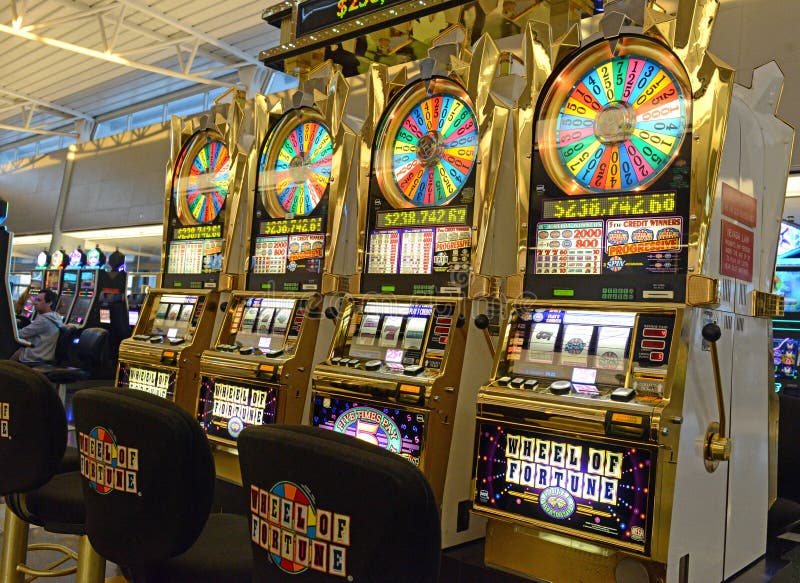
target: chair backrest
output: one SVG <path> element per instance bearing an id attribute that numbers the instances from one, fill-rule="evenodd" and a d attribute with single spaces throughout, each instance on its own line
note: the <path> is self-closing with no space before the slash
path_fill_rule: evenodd
<path id="1" fill-rule="evenodd" d="M 0 361 L 0 495 L 27 492 L 44 484 L 55 474 L 64 455 L 67 438 L 67 421 L 64 407 L 55 388 L 43 375 L 24 365 L 11 361 Z"/>
<path id="2" fill-rule="evenodd" d="M 182 553 L 196 541 L 206 522 L 211 508 L 215 477 L 214 461 L 206 438 L 196 420 L 174 403 L 140 391 L 106 388 L 82 390 L 76 393 L 73 402 L 86 508 L 86 530 L 93 548 L 102 556 L 118 564 L 134 566 L 160 561 Z"/>
<path id="3" fill-rule="evenodd" d="M 396 454 L 345 435 L 314 427 L 273 425 L 246 428 L 237 439 L 244 487 L 250 497 L 251 537 L 254 560 L 254 581 L 330 581 L 333 575 L 355 581 L 430 582 L 437 582 L 440 556 L 440 525 L 436 501 L 426 478 L 416 467 Z"/>
<path id="4" fill-rule="evenodd" d="M 778 481 L 777 493 L 779 497 L 786 498 L 800 503 L 800 447 L 797 446 L 800 442 L 800 398 L 783 394 L 781 394 L 780 402 L 778 448 L 777 463 L 777 475 Z"/>
<path id="5" fill-rule="evenodd" d="M 80 330 L 76 327 L 72 325 L 65 325 L 59 330 L 59 334 L 56 345 L 55 358 L 57 364 L 67 366 L 70 364 L 73 355 L 76 351 L 75 345 L 75 341 L 78 337 Z"/>
<path id="6" fill-rule="evenodd" d="M 97 327 L 85 329 L 81 332 L 77 347 L 77 358 L 81 367 L 85 367 L 89 369 L 96 368 L 102 368 L 108 365 L 109 341 L 109 332 L 105 329 Z"/>

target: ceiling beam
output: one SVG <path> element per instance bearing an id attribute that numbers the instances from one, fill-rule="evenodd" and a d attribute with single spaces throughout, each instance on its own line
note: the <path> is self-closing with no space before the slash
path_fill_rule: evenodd
<path id="1" fill-rule="evenodd" d="M 220 82 L 216 80 L 189 73 L 189 74 L 123 58 L 117 55 L 110 54 L 30 32 L 0 23 L 0 33 L 4 33 L 55 48 L 79 54 L 115 64 L 196 83 L 230 88 L 230 84 Z M 238 67 L 234 64 L 229 68 L 234 69 Z"/>
<path id="2" fill-rule="evenodd" d="M 4 95 L 40 106 L 73 117 L 82 118 L 88 120 L 92 120 L 91 116 L 83 112 L 74 109 L 50 102 L 39 99 L 32 96 L 11 90 L 0 86 L 0 95 Z"/>
<path id="3" fill-rule="evenodd" d="M 0 130 L 4 130 L 25 133 L 30 133 L 48 136 L 57 136 L 76 137 L 76 133 L 74 132 L 55 131 L 38 128 L 23 127 L 10 125 L 0 123 Z"/>

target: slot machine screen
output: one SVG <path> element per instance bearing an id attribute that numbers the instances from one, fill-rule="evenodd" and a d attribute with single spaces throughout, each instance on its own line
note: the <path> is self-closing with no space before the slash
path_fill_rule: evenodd
<path id="1" fill-rule="evenodd" d="M 220 381 L 204 376 L 202 382 L 198 418 L 207 435 L 229 442 L 234 442 L 245 427 L 271 424 L 275 422 L 277 413 L 278 388 L 274 386 L 255 385 L 230 381 Z"/>
<path id="2" fill-rule="evenodd" d="M 155 316 L 147 333 L 156 335 L 160 335 L 170 338 L 184 337 L 192 324 L 192 317 L 198 304 L 198 296 L 170 295 L 166 294 L 160 297 Z"/>
<path id="3" fill-rule="evenodd" d="M 102 324 L 111 324 L 111 313 L 110 309 L 106 308 L 101 308 L 99 311 L 99 322 Z"/>
<path id="4" fill-rule="evenodd" d="M 70 314 L 69 321 L 70 324 L 75 324 L 79 325 L 84 324 L 92 303 L 92 298 L 80 296 L 75 299 L 74 306 Z"/>
<path id="5" fill-rule="evenodd" d="M 76 270 L 65 270 L 62 283 L 62 290 L 56 306 L 56 312 L 61 316 L 62 320 L 67 318 L 71 307 L 73 303 L 78 283 L 79 272 Z"/>
<path id="6" fill-rule="evenodd" d="M 796 312 L 800 311 L 800 270 L 776 270 L 773 288 L 773 292 L 784 297 L 784 312 Z"/>
<path id="7" fill-rule="evenodd" d="M 367 302 L 363 304 L 355 304 L 356 312 L 351 316 L 349 345 L 346 352 L 346 356 L 380 360 L 390 366 L 395 364 L 401 368 L 405 365 L 415 365 L 430 362 L 436 350 L 429 341 L 426 346 L 427 334 L 434 316 L 434 306 L 430 304 L 425 305 L 401 303 Z M 446 326 L 436 333 L 445 336 L 444 343 L 450 328 Z M 431 330 L 431 336 L 437 335 Z"/>
<path id="8" fill-rule="evenodd" d="M 253 347 L 264 352 L 280 350 L 284 348 L 294 312 L 296 301 L 291 299 L 255 298 L 246 298 L 238 307 L 231 325 L 231 342 L 247 347 Z"/>
<path id="9" fill-rule="evenodd" d="M 137 310 L 129 310 L 128 313 L 128 320 L 129 326 L 134 327 L 137 325 L 139 317 L 139 311 Z"/>
<path id="10" fill-rule="evenodd" d="M 354 437 L 400 455 L 416 466 L 421 466 L 423 450 L 425 444 L 427 421 L 427 414 L 398 407 L 387 407 L 383 404 L 345 399 L 331 396 L 315 395 L 312 414 L 312 425 Z"/>
<path id="11" fill-rule="evenodd" d="M 80 291 L 94 292 L 96 279 L 97 279 L 97 272 L 93 270 L 82 270 L 80 276 Z"/>
<path id="12" fill-rule="evenodd" d="M 632 358 L 638 355 L 638 346 L 633 350 L 633 342 L 637 332 L 637 314 L 633 312 L 597 312 L 570 310 L 533 309 L 529 310 L 518 310 L 513 314 L 507 352 L 500 366 L 501 374 L 512 376 L 521 375 L 557 379 L 569 380 L 578 385 L 610 385 L 619 386 L 624 383 Z M 668 342 L 659 338 L 662 353 L 668 354 Z M 642 316 L 640 320 L 647 321 L 647 316 Z"/>

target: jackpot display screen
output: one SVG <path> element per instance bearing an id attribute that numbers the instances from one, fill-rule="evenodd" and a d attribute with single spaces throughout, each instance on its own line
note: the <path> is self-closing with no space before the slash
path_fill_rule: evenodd
<path id="1" fill-rule="evenodd" d="M 192 295 L 164 294 L 158 298 L 154 316 L 150 323 L 149 329 L 145 333 L 164 336 L 168 338 L 184 338 L 189 330 L 196 326 L 201 312 L 204 298 Z"/>
<path id="2" fill-rule="evenodd" d="M 333 165 L 334 144 L 331 132 L 319 112 L 307 107 L 288 112 L 281 117 L 262 145 L 259 161 L 252 229 L 251 263 L 248 275 L 248 289 L 271 291 L 318 291 L 326 249 L 326 241 L 330 184 Z"/>
<path id="3" fill-rule="evenodd" d="M 390 368 L 396 367 L 400 371 L 407 365 L 422 365 L 430 369 L 437 369 L 441 368 L 446 348 L 447 341 L 454 319 L 452 312 L 445 309 L 451 307 L 399 302 L 389 302 L 367 301 L 354 304 L 348 328 L 347 342 L 342 356 L 380 360 Z"/>
<path id="4" fill-rule="evenodd" d="M 312 425 L 354 437 L 400 455 L 418 467 L 422 465 L 427 417 L 425 413 L 412 411 L 404 408 L 369 402 L 365 402 L 330 396 L 315 394 L 312 409 Z"/>
<path id="5" fill-rule="evenodd" d="M 683 66 L 667 48 L 648 38 L 624 35 L 613 43 L 603 40 L 591 45 L 554 74 L 538 104 L 529 218 L 526 288 L 541 298 L 626 301 L 684 301 L 689 221 L 691 141 L 691 93 Z"/>
<path id="6" fill-rule="evenodd" d="M 255 385 L 229 380 L 203 377 L 200 394 L 200 403 L 198 411 L 198 420 L 208 436 L 234 443 L 244 427 L 270 424 L 275 422 L 277 410 L 278 386 Z"/>
<path id="7" fill-rule="evenodd" d="M 263 352 L 283 350 L 286 344 L 287 336 L 293 331 L 297 333 L 302 322 L 304 303 L 298 300 L 290 299 L 260 298 L 243 298 L 235 308 L 231 321 L 229 343 L 244 347 L 252 347 Z M 296 306 L 301 313 L 296 313 Z"/>
<path id="8" fill-rule="evenodd" d="M 210 130 L 203 130 L 194 134 L 183 147 L 175 163 L 168 229 L 168 245 L 164 287 L 199 288 L 216 285 L 222 266 L 224 247 L 225 204 L 228 196 L 231 161 L 227 146 L 220 134 Z"/>
<path id="9" fill-rule="evenodd" d="M 635 551 L 648 552 L 652 523 L 653 493 L 657 456 L 655 450 L 638 444 L 625 445 L 534 431 L 511 424 L 481 421 L 479 425 L 474 502 L 478 508 L 566 528 L 577 534 L 593 535 Z"/>
<path id="10" fill-rule="evenodd" d="M 472 101 L 462 87 L 448 79 L 436 77 L 430 80 L 409 85 L 390 104 L 379 127 L 373 151 L 373 177 L 370 183 L 367 226 L 366 258 L 361 291 L 427 295 L 443 293 L 462 293 L 468 279 L 474 242 L 472 229 L 475 186 L 474 168 L 478 154 L 479 128 Z"/>
<path id="11" fill-rule="evenodd" d="M 543 379 L 572 381 L 573 388 L 585 386 L 623 386 L 631 369 L 653 373 L 666 372 L 675 324 L 675 315 L 668 313 L 604 312 L 538 308 L 526 309 L 517 308 L 511 315 L 508 345 L 498 367 L 499 376 L 528 376 Z"/>

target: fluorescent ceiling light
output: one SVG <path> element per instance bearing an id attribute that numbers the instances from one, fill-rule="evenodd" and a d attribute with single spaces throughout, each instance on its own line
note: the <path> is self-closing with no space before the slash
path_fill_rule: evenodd
<path id="1" fill-rule="evenodd" d="M 796 174 L 794 175 L 790 175 L 787 183 L 786 198 L 795 198 L 800 197 L 800 174 Z"/>
<path id="2" fill-rule="evenodd" d="M 15 236 L 13 242 L 14 246 L 23 245 L 50 245 L 52 238 L 52 234 L 46 234 L 44 235 L 35 235 Z"/>
<path id="3" fill-rule="evenodd" d="M 67 237 L 81 239 L 90 239 L 99 241 L 108 240 L 126 239 L 146 237 L 161 237 L 163 233 L 163 225 L 153 225 L 92 230 L 67 232 L 62 233 Z"/>

